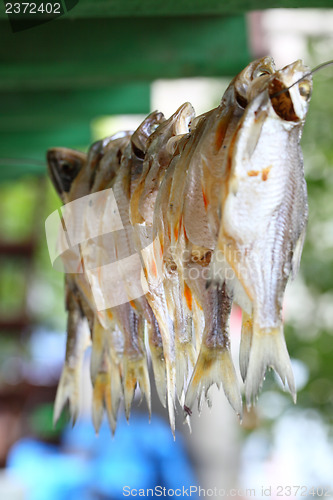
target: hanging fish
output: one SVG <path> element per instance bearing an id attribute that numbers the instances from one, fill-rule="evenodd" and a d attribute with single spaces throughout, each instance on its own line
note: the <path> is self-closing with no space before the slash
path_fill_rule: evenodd
<path id="1" fill-rule="evenodd" d="M 228 151 L 227 175 L 221 199 L 221 221 L 215 255 L 215 273 L 218 269 L 217 257 L 221 253 L 251 302 L 251 311 L 240 297 L 237 302 L 252 316 L 251 325 L 246 334 L 248 338 L 242 344 L 240 353 L 246 400 L 249 405 L 257 395 L 267 367 L 273 366 L 295 399 L 295 384 L 283 333 L 282 316 L 283 297 L 288 278 L 297 272 L 304 239 L 308 212 L 306 187 L 300 141 L 312 89 L 312 80 L 307 67 L 298 61 L 271 75 L 260 93 L 251 100 L 232 137 Z M 233 283 L 229 283 L 229 289 L 233 290 Z M 298 80 L 298 85 L 292 85 Z"/>
<path id="2" fill-rule="evenodd" d="M 49 150 L 48 158 L 50 176 L 62 201 L 69 206 L 67 218 L 85 238 L 74 255 L 79 260 L 79 273 L 66 275 L 68 320 L 68 338 L 64 371 L 59 385 L 55 408 L 56 420 L 68 398 L 74 420 L 78 411 L 78 373 L 87 338 L 81 332 L 81 323 L 87 318 L 92 337 L 91 375 L 93 386 L 93 423 L 98 432 L 105 409 L 111 428 L 115 431 L 119 401 L 124 400 L 125 412 L 128 419 L 135 388 L 139 385 L 150 409 L 150 387 L 145 340 L 147 336 L 157 391 L 163 405 L 167 401 L 171 428 L 174 433 L 176 399 L 184 409 L 187 421 L 196 398 L 200 408 L 204 396 L 211 405 L 208 390 L 212 384 L 222 385 L 227 398 L 238 415 L 242 414 L 242 397 L 230 352 L 229 317 L 233 300 L 243 309 L 240 368 L 245 385 L 245 400 L 249 406 L 257 395 L 267 368 L 274 367 L 295 398 L 295 385 L 283 333 L 282 316 L 282 301 L 288 278 L 297 272 L 304 240 L 308 209 L 300 140 L 313 84 L 309 70 L 299 60 L 277 72 L 272 58 L 266 57 L 251 63 L 232 80 L 218 107 L 196 118 L 190 103 L 185 103 L 167 121 L 161 113 L 150 114 L 134 133 L 126 132 L 94 143 L 87 155 L 60 148 Z M 122 300 L 113 306 L 110 296 L 119 285 L 108 276 L 107 262 L 118 262 L 137 253 L 143 272 L 119 272 L 123 282 Z M 133 283 L 141 280 L 144 285 L 142 296 L 132 296 Z M 111 191 L 113 195 L 95 202 L 93 195 Z M 83 211 L 79 202 L 84 196 L 91 201 Z M 121 224 L 116 232 L 110 225 L 116 216 Z M 100 299 L 104 307 L 97 307 L 96 296 Z"/>

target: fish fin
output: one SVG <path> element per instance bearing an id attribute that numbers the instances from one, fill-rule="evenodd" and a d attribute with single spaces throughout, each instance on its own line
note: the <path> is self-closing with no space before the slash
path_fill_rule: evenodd
<path id="1" fill-rule="evenodd" d="M 182 406 L 182 399 L 191 368 L 195 366 L 197 356 L 192 341 L 186 342 L 176 342 L 176 384 L 177 396 L 180 403 Z"/>
<path id="2" fill-rule="evenodd" d="M 151 414 L 151 403 L 150 384 L 148 371 L 147 360 L 145 356 L 142 356 L 141 359 L 130 359 L 130 357 L 124 354 L 123 361 L 123 380 L 124 400 L 126 420 L 129 420 L 131 406 L 137 384 L 138 382 L 142 393 L 146 399 L 150 418 Z"/>
<path id="3" fill-rule="evenodd" d="M 98 434 L 103 418 L 104 410 L 105 408 L 107 415 L 109 424 L 113 435 L 116 428 L 116 421 L 114 417 L 112 409 L 111 392 L 111 380 L 109 372 L 99 372 L 96 377 L 93 390 L 92 413 L 93 424 L 96 432 Z"/>
<path id="4" fill-rule="evenodd" d="M 69 409 L 73 424 L 74 425 L 77 419 L 79 413 L 80 395 L 80 381 L 79 366 L 74 369 L 65 364 L 63 368 L 58 386 L 54 405 L 53 420 L 53 425 L 56 424 L 67 402 L 69 403 Z"/>
<path id="5" fill-rule="evenodd" d="M 203 343 L 199 355 L 186 395 L 185 404 L 188 409 L 192 408 L 196 398 L 199 397 L 199 408 L 200 410 L 202 398 L 203 391 L 209 403 L 208 390 L 214 382 L 218 387 L 222 384 L 226 397 L 236 413 L 240 416 L 242 415 L 242 401 L 237 378 L 230 353 L 228 349 L 207 348 Z"/>
<path id="6" fill-rule="evenodd" d="M 97 375 L 99 370 L 102 363 L 103 352 L 104 342 L 104 337 L 105 331 L 103 327 L 96 318 L 93 327 L 93 332 L 92 345 L 90 366 L 91 378 L 93 382 Z"/>
<path id="7" fill-rule="evenodd" d="M 123 389 L 121 377 L 121 373 L 119 363 L 111 359 L 110 368 L 111 392 L 111 406 L 113 418 L 116 422 L 119 408 L 123 395 Z"/>
<path id="8" fill-rule="evenodd" d="M 163 354 L 163 349 L 160 347 L 155 347 L 150 342 L 150 351 L 155 382 L 155 384 L 159 399 L 164 408 L 166 407 L 166 394 L 167 390 L 166 383 L 166 373 L 165 360 Z"/>
<path id="9" fill-rule="evenodd" d="M 183 421 L 184 425 L 187 425 L 190 433 L 192 433 L 192 429 L 191 424 L 190 417 L 189 415 L 185 415 L 184 422 Z"/>
<path id="10" fill-rule="evenodd" d="M 253 401 L 257 396 L 261 388 L 267 367 L 271 367 L 277 372 L 281 379 L 284 386 L 288 386 L 295 403 L 296 400 L 296 391 L 294 378 L 290 360 L 285 341 L 282 323 L 279 327 L 263 330 L 254 325 L 251 348 L 247 373 L 245 383 L 245 396 L 248 407 L 250 407 Z"/>
<path id="11" fill-rule="evenodd" d="M 194 333 L 195 345 L 196 356 L 198 355 L 197 354 L 200 350 L 202 339 L 202 334 L 204 330 L 204 316 L 202 313 L 202 309 L 201 305 L 196 301 L 198 300 L 194 300 L 192 309 L 193 313 L 193 319 L 192 317 Z"/>
<path id="12" fill-rule="evenodd" d="M 241 338 L 239 354 L 239 358 L 240 370 L 243 381 L 245 381 L 248 368 L 252 339 L 253 331 L 253 320 L 252 315 L 248 315 L 244 310 L 242 313 L 242 321 Z"/>
<path id="13" fill-rule="evenodd" d="M 173 364 L 166 361 L 167 388 L 167 395 L 168 409 L 169 419 L 171 430 L 175 440 L 175 375 L 175 367 Z"/>
<path id="14" fill-rule="evenodd" d="M 149 302 L 155 316 L 161 335 L 165 362 L 166 376 L 167 398 L 169 420 L 173 436 L 175 437 L 175 410 L 176 378 L 175 367 L 174 330 L 173 323 L 167 312 L 166 304 L 163 286 L 160 285 L 154 289 L 154 294 L 150 293 L 149 296 L 150 298 Z"/>
<path id="15" fill-rule="evenodd" d="M 299 269 L 302 252 L 303 249 L 306 232 L 306 228 L 304 228 L 298 240 L 297 241 L 293 254 L 291 266 L 291 279 L 294 280 L 296 276 Z"/>
<path id="16" fill-rule="evenodd" d="M 167 390 L 166 385 L 166 372 L 165 359 L 163 349 L 163 344 L 159 327 L 155 317 L 151 323 L 147 322 L 148 338 L 155 383 L 157 392 L 161 403 L 164 408 L 166 407 L 166 394 Z"/>

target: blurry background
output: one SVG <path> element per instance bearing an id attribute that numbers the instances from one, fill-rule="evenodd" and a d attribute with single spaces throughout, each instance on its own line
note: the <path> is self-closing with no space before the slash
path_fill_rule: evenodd
<path id="1" fill-rule="evenodd" d="M 235 498 L 262 498 L 262 488 L 272 487 L 270 498 L 277 498 L 278 486 L 304 486 L 303 497 L 333 496 L 333 167 L 333 66 L 314 75 L 314 90 L 302 140 L 310 210 L 308 232 L 299 276 L 288 288 L 285 302 L 286 336 L 298 388 L 298 399 L 296 407 L 272 374 L 268 373 L 257 407 L 245 414 L 241 427 L 221 392 L 213 390 L 213 408 L 193 417 L 191 436 L 179 419 L 176 444 L 168 427 L 166 412 L 154 400 L 152 421 L 149 426 L 145 406 L 134 403 L 130 426 L 121 418 L 114 440 L 106 425 L 96 438 L 89 413 L 90 376 L 84 378 L 85 399 L 82 415 L 74 429 L 67 427 L 68 417 L 65 413 L 56 428 L 52 427 L 53 400 L 64 356 L 66 318 L 64 308 L 63 275 L 51 268 L 44 233 L 44 219 L 61 204 L 46 176 L 45 152 L 49 147 L 64 146 L 86 151 L 91 142 L 122 129 L 134 129 L 151 109 L 160 109 L 167 117 L 183 102 L 190 101 L 199 114 L 217 105 L 230 79 L 254 58 L 270 53 L 280 67 L 300 58 L 311 68 L 333 57 L 333 10 L 278 9 L 246 12 L 245 2 L 234 2 L 234 12 L 223 0 L 198 1 L 159 5 L 147 0 L 137 3 L 81 0 L 67 15 L 49 23 L 13 33 L 4 11 L 0 11 L 0 425 L 0 500 L 99 499 L 123 498 L 122 487 L 145 488 L 160 485 L 172 488 L 198 484 L 205 488 L 235 489 Z M 232 313 L 231 331 L 234 354 L 237 359 L 240 330 L 240 313 L 236 308 Z M 333 7 L 333 2 L 326 0 L 319 3 L 308 1 L 309 6 Z M 279 496 L 297 497 L 295 488 L 290 493 L 284 489 Z M 251 2 L 252 9 L 263 7 L 261 2 Z M 271 6 L 278 7 L 284 2 L 271 2 Z M 302 1 L 287 4 L 299 7 Z"/>

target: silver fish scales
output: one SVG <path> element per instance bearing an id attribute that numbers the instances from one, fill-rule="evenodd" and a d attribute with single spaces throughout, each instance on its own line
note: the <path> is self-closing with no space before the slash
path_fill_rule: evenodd
<path id="1" fill-rule="evenodd" d="M 51 149 L 48 153 L 49 175 L 64 204 L 111 188 L 124 229 L 111 238 L 106 234 L 92 241 L 90 237 L 89 220 L 84 222 L 87 244 L 80 247 L 83 272 L 66 275 L 69 321 L 65 366 L 58 388 L 54 416 L 56 420 L 68 398 L 73 419 L 78 414 L 78 375 L 84 347 L 81 324 L 82 318 L 87 317 L 92 339 L 91 373 L 93 386 L 93 422 L 98 431 L 105 407 L 111 428 L 115 430 L 120 400 L 124 400 L 125 412 L 128 419 L 136 385 L 140 387 L 150 409 L 150 387 L 146 346 L 148 345 L 158 394 L 163 405 L 167 403 L 171 428 L 174 433 L 176 399 L 183 408 L 187 421 L 197 398 L 200 409 L 204 397 L 211 404 L 208 391 L 212 384 L 222 385 L 229 402 L 238 415 L 242 415 L 242 399 L 237 375 L 230 352 L 229 319 L 232 302 L 236 302 L 243 310 L 242 336 L 240 350 L 240 371 L 245 384 L 245 400 L 249 406 L 259 392 L 267 367 L 274 367 L 295 398 L 295 385 L 283 333 L 281 314 L 283 297 L 288 278 L 297 272 L 305 234 L 307 215 L 307 199 L 301 151 L 299 143 L 313 83 L 307 68 L 298 61 L 277 72 L 271 58 L 267 57 L 251 63 L 231 82 L 218 107 L 196 118 L 190 103 L 183 104 L 167 121 L 161 113 L 150 114 L 133 134 L 128 132 L 94 143 L 87 155 L 62 148 Z M 145 295 L 133 298 L 128 291 L 128 302 L 99 309 L 94 302 L 94 292 L 107 295 L 102 285 L 105 255 L 120 259 L 134 252 L 139 255 L 145 282 Z M 108 202 L 100 207 L 100 224 L 113 217 Z M 100 267 L 92 285 L 91 263 Z M 73 361 L 72 375 L 68 375 L 68 358 Z M 88 217 L 73 211 L 72 217 Z"/>

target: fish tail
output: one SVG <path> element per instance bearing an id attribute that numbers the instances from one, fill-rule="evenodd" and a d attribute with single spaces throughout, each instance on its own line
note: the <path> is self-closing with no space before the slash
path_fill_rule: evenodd
<path id="1" fill-rule="evenodd" d="M 165 323 L 159 323 L 163 344 L 163 349 L 165 357 L 166 377 L 168 410 L 170 426 L 174 439 L 175 437 L 175 410 L 176 388 L 176 369 L 175 356 L 174 333 L 173 322 L 168 316 Z"/>
<path id="2" fill-rule="evenodd" d="M 245 394 L 247 405 L 251 406 L 252 402 L 257 396 L 261 388 L 267 367 L 272 367 L 280 377 L 284 386 L 288 386 L 290 392 L 295 403 L 296 399 L 296 391 L 294 378 L 290 360 L 285 341 L 282 324 L 278 327 L 267 329 L 261 329 L 254 323 L 251 349 L 249 359 L 248 368 L 245 383 Z"/>
<path id="3" fill-rule="evenodd" d="M 54 405 L 53 420 L 53 425 L 56 424 L 67 402 L 69 403 L 69 409 L 73 424 L 74 425 L 77 419 L 79 413 L 80 395 L 80 372 L 81 364 L 74 369 L 65 364 L 63 368 L 58 386 Z"/>
<path id="4" fill-rule="evenodd" d="M 194 346 L 191 340 L 187 342 L 176 342 L 176 351 L 177 355 L 176 364 L 176 383 L 177 397 L 182 405 L 182 399 L 185 387 L 185 385 L 188 381 L 189 375 L 191 368 L 195 366 L 197 356 L 195 350 Z"/>
<path id="5" fill-rule="evenodd" d="M 173 436 L 175 436 L 175 405 L 176 383 L 175 362 L 174 329 L 173 323 L 167 312 L 167 308 L 165 299 L 163 286 L 161 285 L 154 290 L 154 294 L 150 293 L 147 297 L 154 314 L 160 330 L 164 354 L 166 375 L 167 399 L 168 406 L 169 420 Z"/>
<path id="6" fill-rule="evenodd" d="M 169 419 L 171 430 L 175 440 L 175 382 L 175 366 L 170 366 L 169 362 L 166 363 L 167 385 L 167 393 L 168 409 Z"/>
<path id="7" fill-rule="evenodd" d="M 202 344 L 198 359 L 186 394 L 185 403 L 185 408 L 188 413 L 191 410 L 197 397 L 199 398 L 199 409 L 200 411 L 202 400 L 202 394 L 205 393 L 205 397 L 209 405 L 211 404 L 208 395 L 208 391 L 211 385 L 215 383 L 218 387 L 222 384 L 226 397 L 237 414 L 240 416 L 242 415 L 242 401 L 238 381 L 229 349 L 225 348 L 210 348 Z"/>
<path id="8" fill-rule="evenodd" d="M 166 395 L 167 391 L 166 382 L 166 369 L 163 348 L 162 340 L 159 328 L 156 319 L 152 324 L 148 323 L 148 338 L 149 346 L 151 357 L 154 376 L 156 388 L 160 401 L 164 408 L 166 407 Z"/>
<path id="9" fill-rule="evenodd" d="M 117 422 L 117 416 L 119 408 L 123 395 L 123 389 L 121 376 L 121 372 L 119 363 L 112 359 L 111 355 L 110 372 L 110 377 L 111 399 L 111 407 L 113 418 Z"/>
<path id="10" fill-rule="evenodd" d="M 147 360 L 145 356 L 140 357 L 142 358 L 131 359 L 129 355 L 124 354 L 123 359 L 123 380 L 124 402 L 126 419 L 129 420 L 131 406 L 137 384 L 139 384 L 142 395 L 145 396 L 148 406 L 149 418 L 151 414 L 151 401 L 150 384 L 148 370 Z"/>
<path id="11" fill-rule="evenodd" d="M 150 350 L 153 370 L 155 382 L 155 384 L 159 399 L 164 408 L 166 407 L 166 394 L 167 390 L 166 383 L 166 370 L 163 349 L 155 346 L 150 345 Z"/>
<path id="12" fill-rule="evenodd" d="M 93 327 L 92 345 L 90 366 L 91 376 L 92 381 L 94 382 L 99 370 L 102 363 L 104 343 L 105 339 L 105 334 L 106 332 L 97 319 L 95 319 Z"/>
<path id="13" fill-rule="evenodd" d="M 253 319 L 252 315 L 248 315 L 244 310 L 242 313 L 242 319 L 241 340 L 240 345 L 239 358 L 240 370 L 243 381 L 245 381 L 247 373 L 250 355 L 250 351 L 251 347 L 253 332 Z"/>
<path id="14" fill-rule="evenodd" d="M 168 408 L 169 420 L 172 433 L 175 439 L 175 411 L 176 389 L 176 369 L 174 337 L 174 331 L 172 322 L 170 318 L 168 318 L 168 327 L 166 333 L 162 334 L 163 342 L 163 346 L 165 357 L 166 368 L 167 390 L 167 396 Z"/>
<path id="15" fill-rule="evenodd" d="M 102 421 L 105 408 L 107 415 L 109 424 L 113 435 L 116 428 L 116 421 L 114 417 L 114 413 L 112 409 L 111 390 L 111 380 L 109 371 L 103 372 L 102 371 L 97 374 L 94 384 L 93 392 L 92 411 L 92 415 L 93 423 L 96 433 L 98 434 Z"/>

